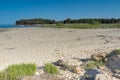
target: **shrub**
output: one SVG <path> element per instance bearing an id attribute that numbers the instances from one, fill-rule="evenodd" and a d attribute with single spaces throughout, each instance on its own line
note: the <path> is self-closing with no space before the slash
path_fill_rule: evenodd
<path id="1" fill-rule="evenodd" d="M 36 65 L 34 64 L 14 64 L 16 65 L 12 65 L 8 67 L 5 71 L 1 72 L 0 76 L 1 75 L 0 79 L 1 77 L 2 79 L 3 80 L 18 80 L 18 78 L 24 76 L 33 75 L 35 73 L 36 69 Z"/>
<path id="2" fill-rule="evenodd" d="M 48 64 L 45 64 L 44 71 L 47 73 L 54 74 L 58 74 L 58 68 L 54 65 L 50 63 L 46 63 Z"/>
<path id="3" fill-rule="evenodd" d="M 86 64 L 85 69 L 92 69 L 96 67 L 103 66 L 106 64 L 102 61 L 98 61 L 100 62 L 96 61 L 90 60 L 92 61 L 88 61 L 87 66 Z"/>

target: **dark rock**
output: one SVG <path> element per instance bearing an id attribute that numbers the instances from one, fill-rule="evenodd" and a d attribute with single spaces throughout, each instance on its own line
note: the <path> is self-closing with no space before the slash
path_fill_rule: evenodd
<path id="1" fill-rule="evenodd" d="M 112 71 L 113 75 L 112 76 L 117 78 L 120 79 L 120 49 L 116 50 L 114 50 L 109 54 L 107 56 L 107 67 Z"/>
<path id="2" fill-rule="evenodd" d="M 100 74 L 101 72 L 100 73 L 99 69 L 95 68 L 96 69 L 92 69 L 86 70 L 86 71 L 82 79 L 83 80 L 83 78 L 86 80 L 95 80 L 96 74 Z"/>
<path id="3" fill-rule="evenodd" d="M 116 70 L 114 69 L 119 70 L 120 70 L 120 55 L 116 55 L 109 57 L 107 61 L 107 66 L 112 70 Z"/>
<path id="4" fill-rule="evenodd" d="M 59 60 L 54 63 L 54 64 L 58 66 L 64 66 L 66 64 L 63 60 Z"/>
<path id="5" fill-rule="evenodd" d="M 63 61 L 63 60 L 59 60 L 54 63 L 56 66 L 60 66 L 62 68 L 60 69 L 67 70 L 69 69 L 69 67 L 66 62 Z"/>

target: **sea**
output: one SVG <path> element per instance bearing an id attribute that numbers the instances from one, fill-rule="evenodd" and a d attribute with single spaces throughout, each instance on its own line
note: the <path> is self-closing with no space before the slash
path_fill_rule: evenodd
<path id="1" fill-rule="evenodd" d="M 6 24 L 0 24 L 0 28 L 26 28 L 30 26 L 18 25 Z"/>

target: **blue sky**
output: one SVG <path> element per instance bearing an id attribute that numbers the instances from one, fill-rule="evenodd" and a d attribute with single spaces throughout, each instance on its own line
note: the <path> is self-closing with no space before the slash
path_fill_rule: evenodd
<path id="1" fill-rule="evenodd" d="M 46 18 L 58 20 L 62 20 L 68 18 L 76 19 L 81 18 L 120 18 L 120 0 L 0 0 L 0 24 L 14 24 L 16 20 L 22 19 L 37 18 Z"/>

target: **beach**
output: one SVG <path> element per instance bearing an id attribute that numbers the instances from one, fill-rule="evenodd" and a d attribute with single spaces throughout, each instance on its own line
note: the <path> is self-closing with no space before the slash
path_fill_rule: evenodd
<path id="1" fill-rule="evenodd" d="M 120 29 L 73 29 L 55 28 L 10 28 L 12 29 L 8 29 L 5 31 L 1 31 L 0 34 L 0 70 L 2 70 L 12 64 L 29 63 L 33 63 L 37 64 L 37 68 L 38 67 L 44 66 L 44 64 L 50 62 L 54 62 L 58 60 L 58 59 L 69 60 L 74 58 L 78 58 L 83 59 L 90 58 L 91 55 L 95 53 L 103 52 L 107 52 L 108 53 L 115 49 L 120 49 Z"/>

